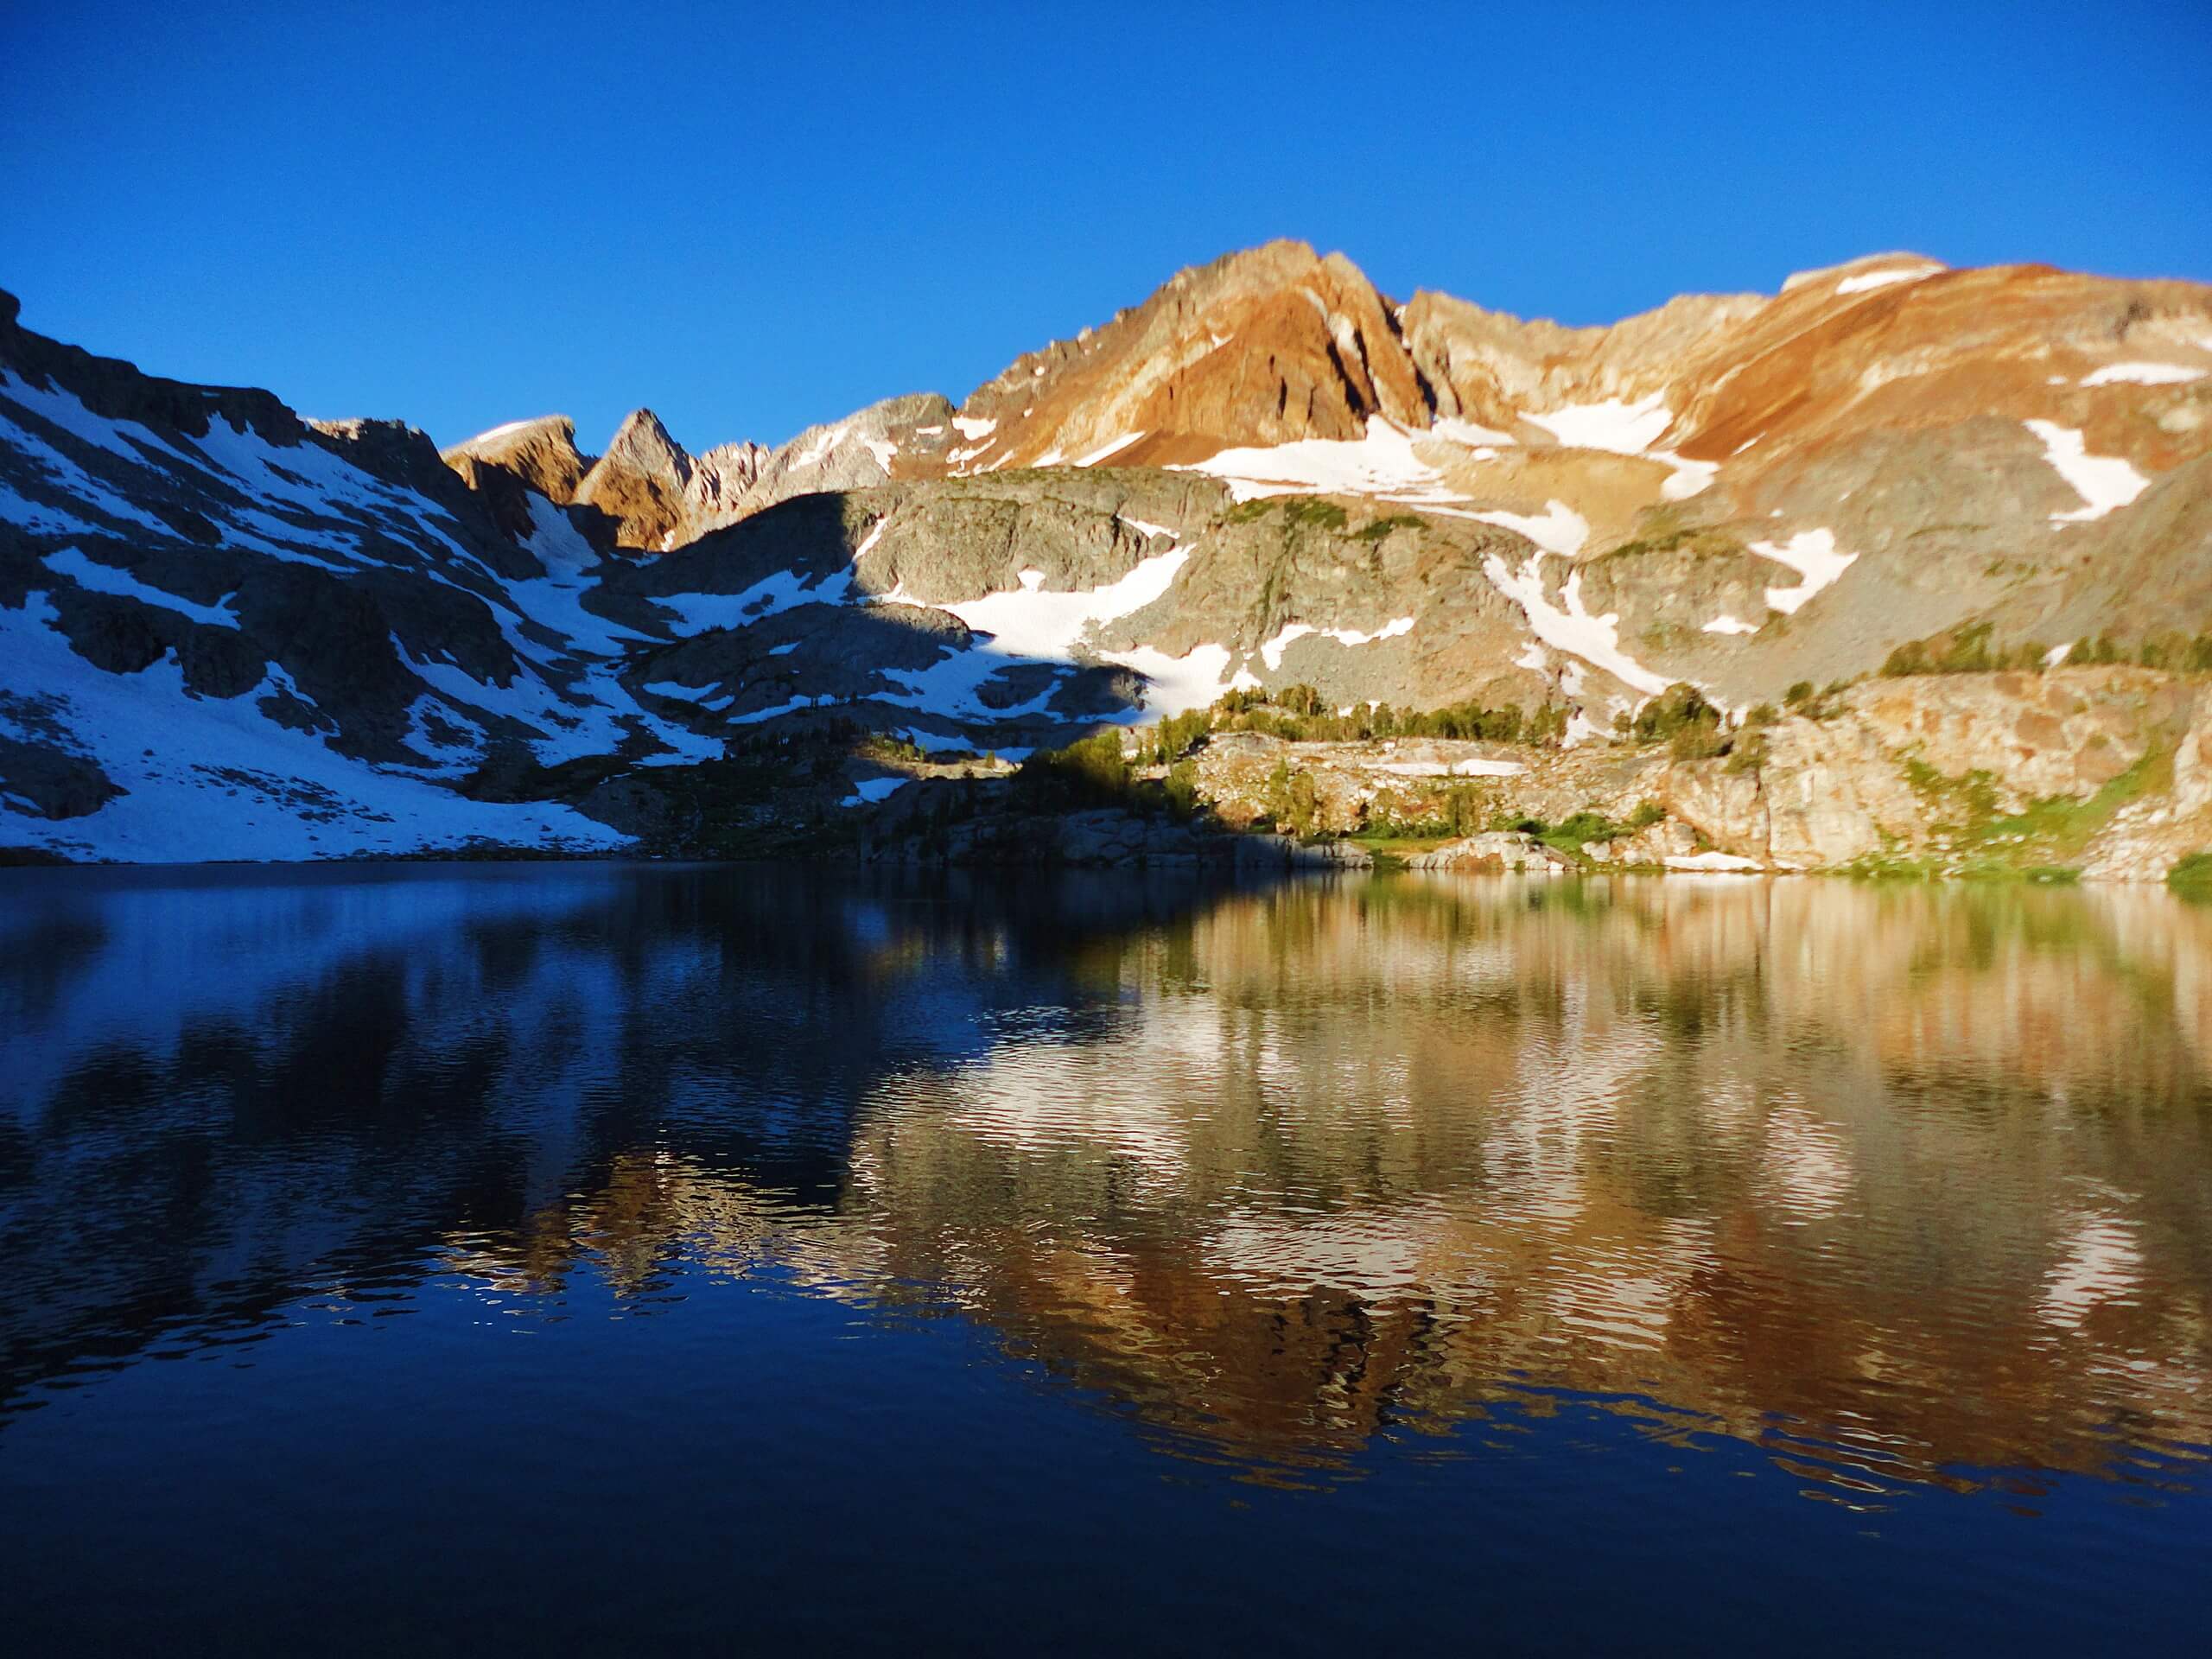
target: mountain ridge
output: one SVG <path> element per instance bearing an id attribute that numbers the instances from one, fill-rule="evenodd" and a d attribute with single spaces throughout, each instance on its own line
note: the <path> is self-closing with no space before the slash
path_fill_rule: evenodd
<path id="1" fill-rule="evenodd" d="M 880 774 L 849 733 L 893 733 L 931 753 L 1033 750 L 1094 728 L 1302 683 L 1330 707 L 1514 706 L 1596 744 L 1665 687 L 1687 683 L 1734 719 L 1794 683 L 1864 677 L 1915 643 L 1973 634 L 2010 659 L 2103 632 L 2147 652 L 2212 627 L 2212 287 L 2091 278 L 2032 264 L 1955 270 L 1900 252 L 1795 275 L 1777 295 L 1688 296 L 1603 328 L 1525 321 L 1427 290 L 1390 302 L 1344 256 L 1278 241 L 1180 273 L 1098 327 L 1022 355 L 957 405 L 936 392 L 893 397 L 772 448 L 742 441 L 690 453 L 644 407 L 590 456 L 565 416 L 520 418 L 444 450 L 402 422 L 305 422 L 269 392 L 170 382 L 22 329 L 13 298 L 0 303 L 0 611 L 15 658 L 0 685 L 0 842 L 86 856 L 186 855 L 251 825 L 291 856 L 482 840 L 613 848 L 696 821 L 716 768 L 747 770 L 786 812 L 836 811 L 844 787 Z M 154 710 L 254 764 L 156 766 L 101 734 Z M 188 835 L 164 798 L 207 819 Z"/>

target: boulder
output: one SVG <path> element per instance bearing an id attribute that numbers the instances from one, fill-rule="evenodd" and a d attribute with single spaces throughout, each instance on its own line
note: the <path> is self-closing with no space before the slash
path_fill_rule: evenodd
<path id="1" fill-rule="evenodd" d="M 1409 869 L 1467 873 L 1558 875 L 1573 873 L 1578 868 L 1572 860 L 1530 836 L 1518 832 L 1485 832 L 1464 838 L 1407 860 Z"/>

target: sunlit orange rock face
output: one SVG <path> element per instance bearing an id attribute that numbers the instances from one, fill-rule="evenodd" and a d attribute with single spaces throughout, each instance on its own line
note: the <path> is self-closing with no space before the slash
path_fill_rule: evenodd
<path id="1" fill-rule="evenodd" d="M 1375 416 L 1409 428 L 1466 422 L 1527 444 L 1553 442 L 1531 419 L 1582 404 L 1655 399 L 1669 411 L 1650 445 L 1755 477 L 1783 454 L 1806 454 L 1874 429 L 1910 434 L 1981 419 L 2050 419 L 2082 430 L 2089 449 L 2163 472 L 2204 453 L 2212 437 L 2196 398 L 2158 399 L 2158 418 L 2140 420 L 2142 382 L 2120 376 L 2084 389 L 2080 383 L 2141 357 L 2165 362 L 2169 372 L 2212 366 L 2212 291 L 2192 283 L 2115 281 L 2030 265 L 1953 271 L 1912 254 L 1882 256 L 1796 278 L 1779 296 L 1687 296 L 1611 327 L 1572 327 L 1520 319 L 1427 290 L 1400 307 L 1384 299 L 1348 259 L 1282 241 L 1180 273 L 1142 304 L 1079 336 L 1025 356 L 967 399 L 963 416 L 995 427 L 972 458 L 978 466 L 1077 464 L 1117 440 L 1114 465 L 1196 460 L 1220 448 L 1361 438 Z"/>
<path id="2" fill-rule="evenodd" d="M 481 471 L 499 468 L 557 505 L 571 501 L 591 464 L 577 449 L 574 423 L 565 416 L 552 416 L 514 423 L 442 452 L 442 458 L 474 485 Z"/>
<path id="3" fill-rule="evenodd" d="M 1301 244 L 1279 242 L 1179 274 L 1144 303 L 1081 337 L 1023 356 L 966 401 L 962 416 L 1000 429 L 980 460 L 989 465 L 1082 464 L 1106 446 L 1128 441 L 1109 457 L 1118 466 L 1194 459 L 1228 445 L 1267 445 L 1305 439 L 1357 440 L 1376 416 L 1405 425 L 1427 424 L 1427 399 L 1387 303 L 1354 264 L 1339 253 L 1320 257 Z"/>
<path id="4" fill-rule="evenodd" d="M 1331 702 L 1476 697 L 1568 703 L 1598 728 L 1666 683 L 1688 680 L 1741 705 L 1877 670 L 1892 648 L 1974 626 L 2018 658 L 2106 633 L 2125 646 L 2212 624 L 2212 290 L 2188 282 L 2117 280 L 2031 265 L 1952 270 L 1915 253 L 1883 254 L 1789 278 L 1775 294 L 1690 295 L 1606 327 L 1526 321 L 1433 290 L 1393 301 L 1344 256 L 1283 240 L 1190 269 L 1097 327 L 1020 356 L 957 408 L 932 395 L 893 398 L 774 448 L 738 443 L 694 458 L 641 411 L 578 481 L 503 430 L 448 453 L 472 477 L 498 464 L 601 511 L 613 543 L 654 554 L 689 544 L 800 493 L 884 487 L 868 500 L 917 572 L 962 563 L 964 546 L 917 543 L 941 494 L 961 505 L 982 490 L 1002 518 L 1083 468 L 1127 475 L 1127 512 L 1173 533 L 1192 556 L 1172 592 L 1116 643 L 1182 656 L 1204 644 L 1231 652 L 1222 677 L 1319 683 Z M 1090 532 L 1073 520 L 1007 554 L 1062 582 L 1052 547 Z M 1351 515 L 1268 520 L 1269 499 L 1322 498 Z M 1214 511 L 1163 485 L 1166 468 L 1229 486 Z M 1255 539 L 1284 568 L 1251 569 Z"/>

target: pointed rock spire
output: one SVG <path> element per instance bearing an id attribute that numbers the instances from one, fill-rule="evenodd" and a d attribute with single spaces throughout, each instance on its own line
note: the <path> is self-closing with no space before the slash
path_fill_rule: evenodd
<path id="1" fill-rule="evenodd" d="M 686 519 L 685 496 L 695 470 L 692 457 L 674 440 L 652 410 L 640 408 L 624 418 L 605 452 L 586 473 L 574 495 L 578 504 L 595 509 L 613 522 L 614 539 L 620 544 L 657 551 L 673 546 Z"/>

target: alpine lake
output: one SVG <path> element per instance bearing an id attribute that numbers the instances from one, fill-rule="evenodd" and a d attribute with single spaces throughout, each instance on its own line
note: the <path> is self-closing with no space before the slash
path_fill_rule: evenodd
<path id="1" fill-rule="evenodd" d="M 2212 912 L 2163 890 L 1792 879 L 897 874 L 770 866 L 566 863 L 0 871 L 0 1629 L 15 1653 L 1782 1651 L 2201 1652 L 2212 1628 Z"/>

